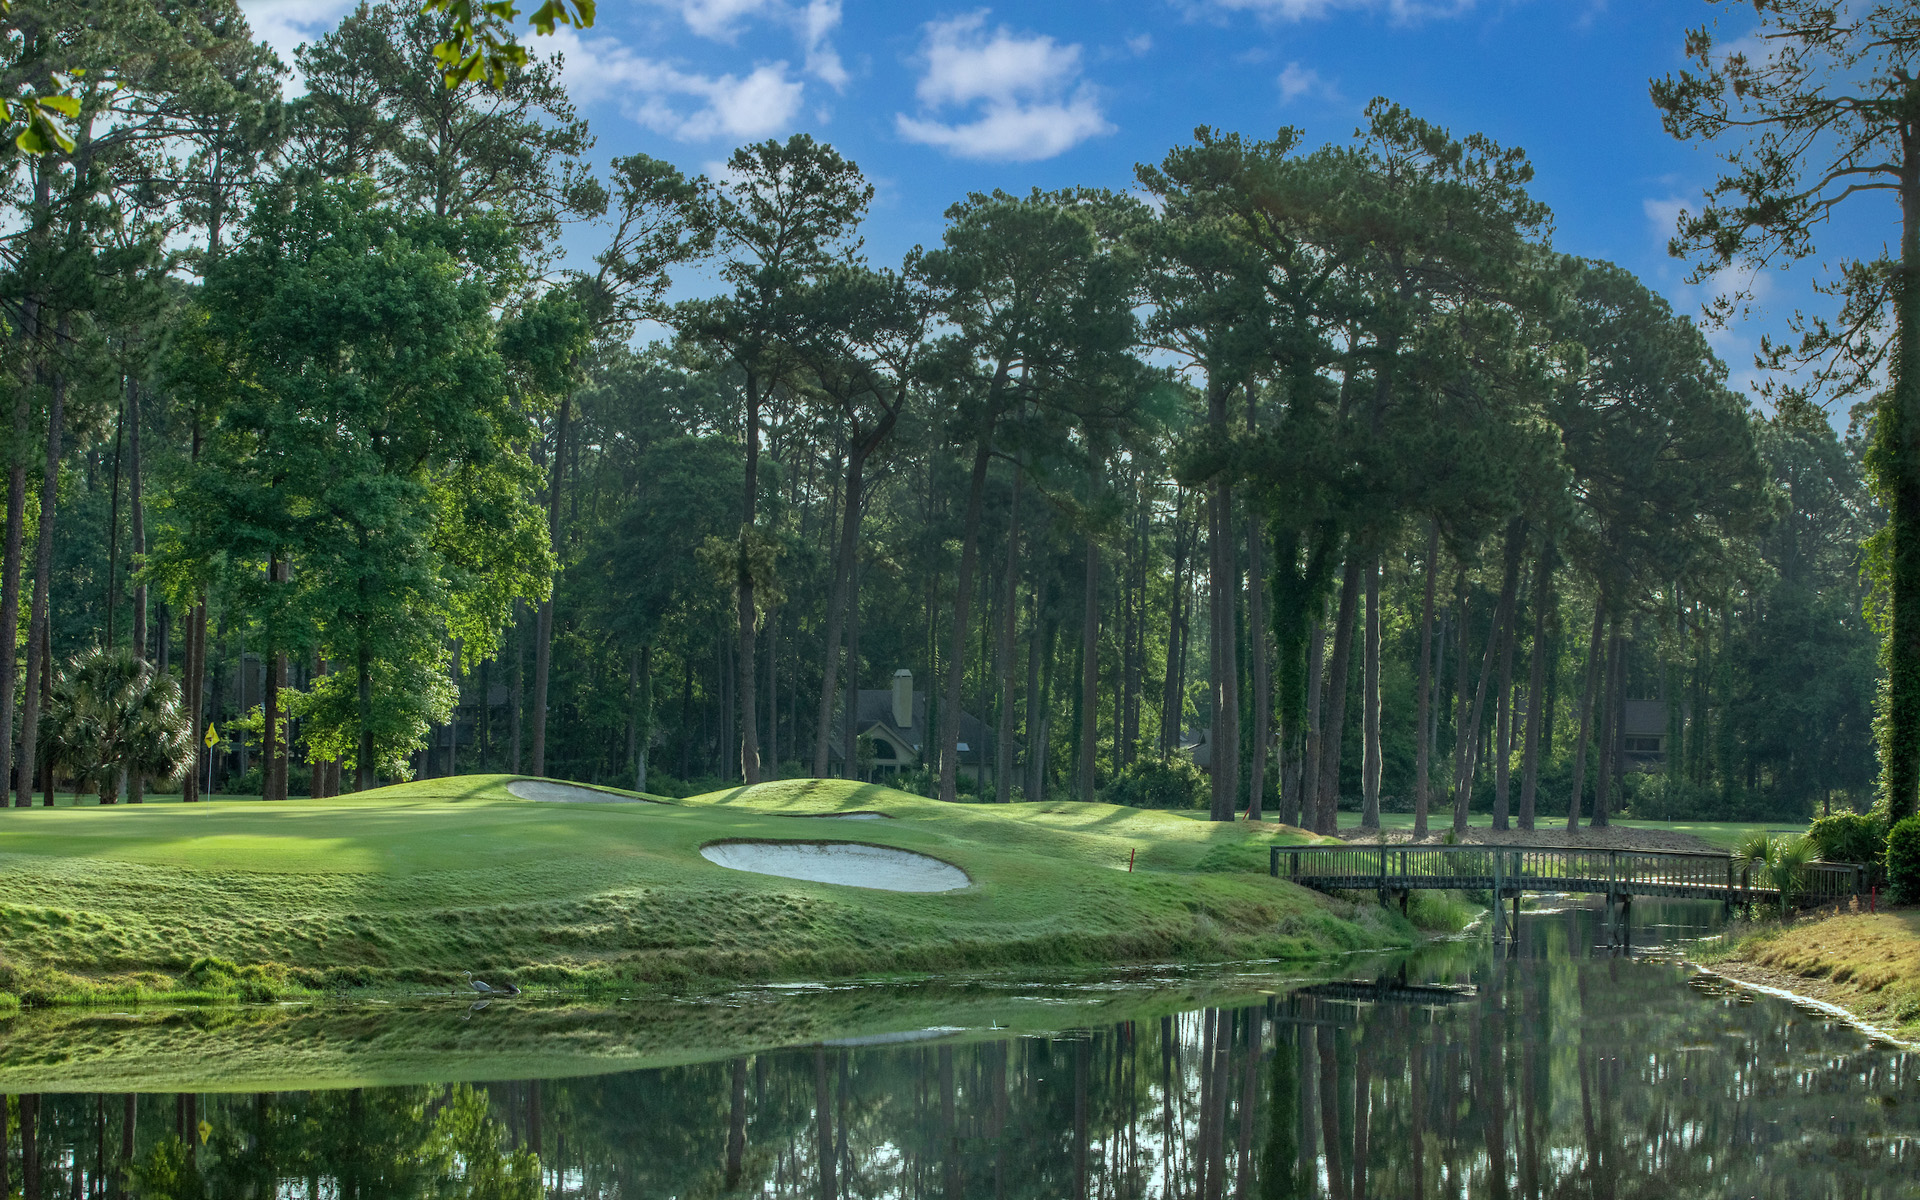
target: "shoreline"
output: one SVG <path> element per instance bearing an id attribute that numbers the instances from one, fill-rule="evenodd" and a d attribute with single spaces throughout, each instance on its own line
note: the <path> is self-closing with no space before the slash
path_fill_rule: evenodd
<path id="1" fill-rule="evenodd" d="M 1742 963 L 1734 970 L 1727 969 L 1734 960 L 1723 961 L 1710 966 L 1688 959 L 1687 964 L 1700 974 L 1711 976 L 1738 988 L 1785 1000 L 1799 1006 L 1810 1008 L 1851 1027 L 1872 1039 L 1906 1049 L 1920 1049 L 1920 1040 L 1905 1039 L 1887 1028 L 1868 1020 L 1844 1005 L 1765 980 L 1772 979 L 1790 981 L 1802 987 L 1814 981 L 1802 977 L 1769 971 Z"/>
<path id="2" fill-rule="evenodd" d="M 1814 915 L 1742 931 L 1737 929 L 1713 951 L 1688 957 L 1688 964 L 1737 986 L 1784 998 L 1843 1020 L 1872 1037 L 1908 1048 L 1920 1048 L 1920 909 L 1907 908 L 1881 912 Z"/>

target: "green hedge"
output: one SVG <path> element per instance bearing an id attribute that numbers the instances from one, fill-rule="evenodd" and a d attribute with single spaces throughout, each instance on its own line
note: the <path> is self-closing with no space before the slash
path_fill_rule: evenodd
<path id="1" fill-rule="evenodd" d="M 1885 864 L 1891 898 L 1896 903 L 1920 903 L 1920 816 L 1910 816 L 1895 824 L 1889 832 L 1886 848 Z"/>

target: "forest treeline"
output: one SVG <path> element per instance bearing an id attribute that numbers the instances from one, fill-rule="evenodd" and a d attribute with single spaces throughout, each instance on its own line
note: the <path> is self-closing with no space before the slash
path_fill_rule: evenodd
<path id="1" fill-rule="evenodd" d="M 1137 173 L 1137 187 L 963 196 L 933 243 L 883 265 L 860 237 L 873 190 L 854 163 L 805 134 L 740 148 L 714 180 L 639 154 L 600 164 L 551 63 L 514 68 L 499 89 L 443 87 L 434 52 L 445 28 L 411 6 L 363 6 L 294 56 L 303 93 L 228 2 L 133 7 L 108 30 L 77 4 L 22 25 L 15 71 L 70 74 L 80 103 L 71 151 L 12 156 L 4 267 L 11 416 L 1 627 L 15 627 L 17 654 L 0 657 L 0 769 L 21 805 L 61 784 L 138 802 L 144 788 L 319 796 L 419 774 L 503 770 L 671 792 L 791 776 L 872 775 L 946 799 L 1076 798 L 1187 805 L 1331 830 L 1338 808 L 1414 810 L 1421 827 L 1491 807 L 1497 825 L 1633 816 L 1787 817 L 1870 799 L 1876 662 L 1859 546 L 1881 524 L 1859 467 L 1870 415 L 1843 441 L 1819 409 L 1789 394 L 1764 415 L 1735 391 L 1699 329 L 1625 269 L 1555 252 L 1524 154 L 1376 100 L 1352 139 L 1318 147 L 1293 128 L 1261 140 L 1206 128 Z M 910 671 L 904 743 L 871 736 L 858 693 L 884 694 Z"/>

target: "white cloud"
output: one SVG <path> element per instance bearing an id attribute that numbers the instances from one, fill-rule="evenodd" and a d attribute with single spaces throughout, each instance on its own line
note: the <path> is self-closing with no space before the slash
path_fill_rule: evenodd
<path id="1" fill-rule="evenodd" d="M 1300 21 L 1323 18 L 1336 11 L 1385 12 L 1394 22 L 1407 23 L 1429 18 L 1458 16 L 1474 7 L 1475 0 L 1212 0 L 1218 8 L 1234 12 L 1251 12 L 1264 19 L 1280 21 Z"/>
<path id="2" fill-rule="evenodd" d="M 671 5 L 677 10 L 691 31 L 700 36 L 716 40 L 731 41 L 738 33 L 737 24 L 744 19 L 760 15 L 773 7 L 771 0 L 679 0 Z"/>
<path id="3" fill-rule="evenodd" d="M 1303 67 L 1299 62 L 1289 62 L 1283 69 L 1276 80 L 1283 105 L 1304 97 L 1332 100 L 1338 96 L 1335 90 L 1315 69 Z"/>
<path id="4" fill-rule="evenodd" d="M 300 44 L 313 41 L 333 29 L 354 6 L 355 0 L 242 0 L 241 8 L 256 39 L 267 43 L 290 68 L 294 64 L 293 51 Z"/>
<path id="5" fill-rule="evenodd" d="M 1146 55 L 1153 49 L 1154 43 L 1152 35 L 1144 33 L 1127 38 L 1125 44 L 1128 51 L 1137 57 Z"/>
<path id="6" fill-rule="evenodd" d="M 1650 230 L 1657 243 L 1663 247 L 1675 234 L 1681 213 L 1686 210 L 1688 202 L 1682 198 L 1670 196 L 1662 199 L 1647 198 L 1643 200 L 1643 211 L 1649 223 Z"/>
<path id="7" fill-rule="evenodd" d="M 811 0 L 800 13 L 799 33 L 804 51 L 807 71 L 837 90 L 843 89 L 848 81 L 848 74 L 828 36 L 839 24 L 842 16 L 840 0 Z"/>
<path id="8" fill-rule="evenodd" d="M 956 125 L 912 119 L 901 113 L 897 118 L 898 129 L 909 140 L 931 145 L 965 158 L 1030 161 L 1054 157 L 1089 137 L 1113 131 L 1089 96 L 1081 95 L 1068 103 L 1031 106 L 1014 105 L 990 109 L 977 121 Z"/>
<path id="9" fill-rule="evenodd" d="M 1078 44 L 1060 45 L 1047 35 L 1019 35 L 1002 26 L 988 32 L 984 10 L 948 20 L 928 23 L 921 53 L 926 68 L 915 90 L 924 112 L 918 117 L 896 114 L 896 126 L 903 137 L 968 158 L 1028 161 L 1055 156 L 1090 137 L 1112 132 L 1092 86 L 1081 81 L 1081 48 Z M 972 108 L 979 114 L 970 121 L 941 120 L 940 109 Z"/>
<path id="10" fill-rule="evenodd" d="M 838 90 L 844 87 L 849 77 L 829 37 L 842 19 L 841 0 L 809 0 L 798 6 L 779 0 L 661 0 L 680 15 L 690 31 L 701 37 L 730 44 L 740 35 L 744 24 L 762 18 L 789 26 L 799 44 L 807 72 Z"/>
<path id="11" fill-rule="evenodd" d="M 721 137 L 751 139 L 772 135 L 791 127 L 801 108 L 804 83 L 791 77 L 789 65 L 783 61 L 758 65 L 746 76 L 699 74 L 639 54 L 613 38 L 599 37 L 586 40 L 570 29 L 560 28 L 554 35 L 555 48 L 564 54 L 563 80 L 574 99 L 584 104 L 614 98 L 628 116 L 651 129 L 685 141 Z"/>

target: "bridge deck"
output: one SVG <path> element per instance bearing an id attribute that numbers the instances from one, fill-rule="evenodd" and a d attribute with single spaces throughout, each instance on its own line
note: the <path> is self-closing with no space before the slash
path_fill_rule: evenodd
<path id="1" fill-rule="evenodd" d="M 1584 892 L 1610 895 L 1704 899 L 1736 904 L 1779 903 L 1779 889 L 1758 879 L 1751 865 L 1724 854 L 1547 847 L 1466 845 L 1462 846 L 1271 847 L 1270 874 L 1319 890 L 1369 890 L 1393 892 L 1454 889 L 1491 891 L 1505 896 L 1528 892 Z M 1852 864 L 1813 863 L 1802 869 L 1791 890 L 1797 903 L 1816 905 L 1864 893 L 1866 869 Z"/>

